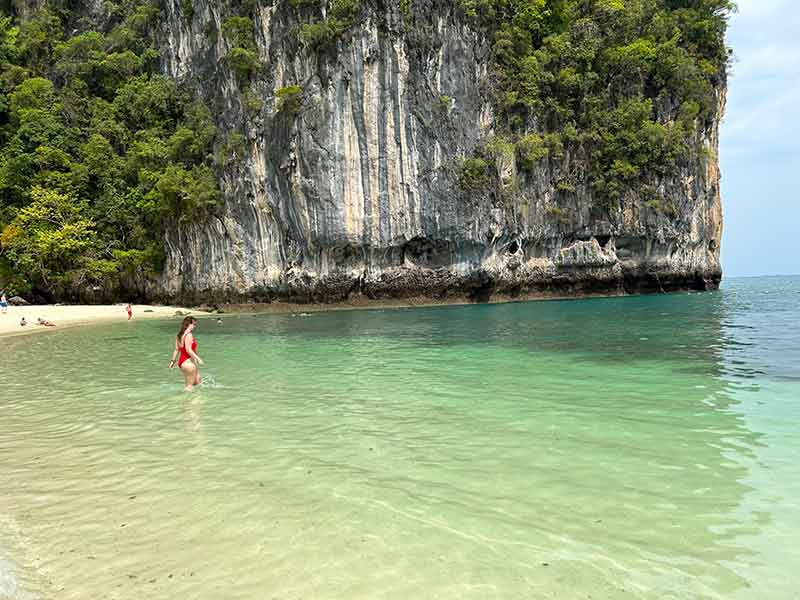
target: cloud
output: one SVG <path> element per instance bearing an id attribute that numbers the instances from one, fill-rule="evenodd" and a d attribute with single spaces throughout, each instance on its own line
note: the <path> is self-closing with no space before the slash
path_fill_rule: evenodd
<path id="1" fill-rule="evenodd" d="M 800 19 L 795 2 L 787 0 L 738 0 L 739 12 L 731 17 L 727 43 L 734 49 L 734 59 L 729 78 L 728 105 L 721 131 L 720 152 L 725 223 L 722 255 L 724 271 L 732 276 L 797 272 L 798 264 L 792 244 L 794 237 L 793 229 L 800 218 L 800 207 L 795 190 L 796 173 L 800 167 Z"/>
<path id="2" fill-rule="evenodd" d="M 800 117 L 796 108 L 800 103 L 800 15 L 787 0 L 739 0 L 739 13 L 732 16 L 727 43 L 734 48 L 734 61 L 730 73 L 727 115 L 722 128 L 722 154 L 731 157 L 750 157 L 767 153 L 782 155 L 797 153 L 800 136 Z"/>

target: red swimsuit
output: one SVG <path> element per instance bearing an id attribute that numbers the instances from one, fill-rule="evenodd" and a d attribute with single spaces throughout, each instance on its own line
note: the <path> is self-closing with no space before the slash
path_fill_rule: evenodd
<path id="1" fill-rule="evenodd" d="M 180 356 L 178 362 L 179 369 L 185 361 L 190 359 L 191 357 L 186 350 L 185 345 L 185 337 L 180 350 Z M 191 348 L 192 352 L 196 352 L 197 344 L 197 340 L 193 338 Z"/>

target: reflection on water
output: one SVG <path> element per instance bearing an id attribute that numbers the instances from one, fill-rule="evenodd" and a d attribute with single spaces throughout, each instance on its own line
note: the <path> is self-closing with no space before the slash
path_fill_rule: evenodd
<path id="1" fill-rule="evenodd" d="M 264 596 L 330 598 L 488 597 L 793 598 L 800 555 L 791 542 L 800 532 L 797 417 L 799 279 L 732 281 L 720 293 L 505 305 L 272 316 L 229 316 L 221 326 L 202 320 L 197 332 L 207 385 L 187 396 L 178 375 L 163 368 L 177 323 L 137 323 L 133 337 L 114 326 L 8 340 L 0 365 L 0 571 L 13 573 L 16 597 L 68 598 L 247 598 Z"/>
<path id="2" fill-rule="evenodd" d="M 187 394 L 187 398 L 184 402 L 186 427 L 187 431 L 196 432 L 201 431 L 201 420 L 202 400 L 197 395 L 193 394 L 191 395 Z"/>

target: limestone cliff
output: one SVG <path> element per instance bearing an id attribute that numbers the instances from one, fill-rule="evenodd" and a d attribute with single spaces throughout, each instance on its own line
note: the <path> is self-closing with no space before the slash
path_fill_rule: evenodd
<path id="1" fill-rule="evenodd" d="M 724 85 L 717 88 L 717 110 L 711 124 L 696 131 L 697 146 L 704 149 L 656 185 L 672 210 L 656 210 L 642 197 L 628 193 L 616 207 L 600 210 L 586 181 L 556 205 L 556 183 L 564 171 L 583 172 L 584 166 L 568 152 L 561 160 L 545 160 L 533 172 L 521 172 L 512 160 L 498 163 L 499 181 L 515 181 L 513 189 L 463 191 L 457 186 L 456 165 L 493 132 L 496 120 L 490 89 L 490 46 L 479 31 L 470 27 L 451 1 L 415 2 L 416 27 L 407 27 L 397 2 L 365 1 L 359 23 L 328 52 L 306 48 L 298 39 L 298 12 L 291 2 L 258 0 L 254 7 L 255 41 L 261 65 L 250 84 L 250 103 L 225 59 L 229 43 L 218 33 L 231 8 L 224 2 L 197 1 L 188 20 L 178 0 L 166 0 L 159 34 L 164 72 L 194 88 L 214 110 L 223 133 L 242 133 L 243 142 L 227 161 L 222 180 L 224 205 L 207 219 L 178 223 L 167 233 L 167 266 L 152 295 L 184 301 L 290 300 L 328 302 L 364 295 L 371 297 L 468 297 L 479 300 L 543 293 L 626 292 L 716 288 L 721 278 L 719 255 L 722 222 L 717 155 L 718 127 L 725 103 Z M 276 91 L 295 84 L 303 89 L 298 111 L 280 110 Z"/>

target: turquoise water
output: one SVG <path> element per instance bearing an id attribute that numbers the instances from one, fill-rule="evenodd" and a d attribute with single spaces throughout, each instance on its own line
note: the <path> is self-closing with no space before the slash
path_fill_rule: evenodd
<path id="1" fill-rule="evenodd" d="M 124 323 L 4 340 L 0 365 L 0 598 L 116 599 L 166 598 L 794 598 L 800 583 L 800 277 L 729 280 L 718 293 L 292 315 L 226 316 L 222 325 L 203 319 L 196 332 L 208 385 L 184 394 L 179 372 L 166 370 L 177 321 Z"/>

